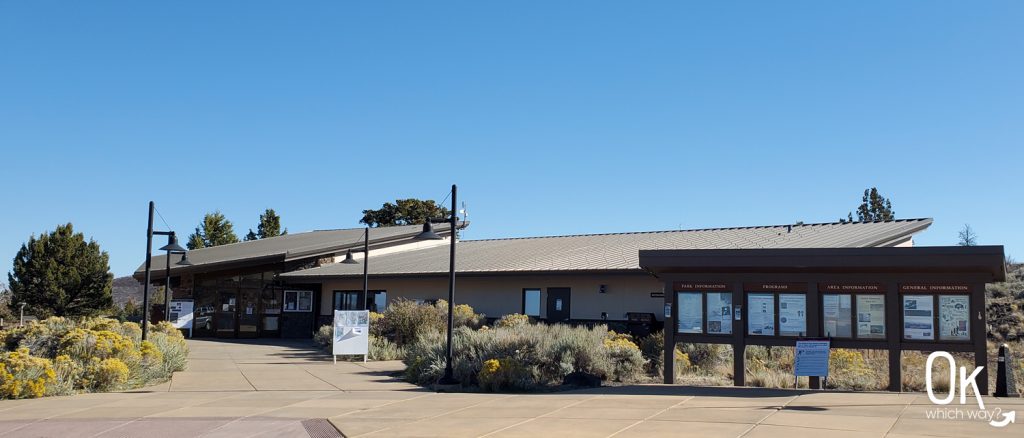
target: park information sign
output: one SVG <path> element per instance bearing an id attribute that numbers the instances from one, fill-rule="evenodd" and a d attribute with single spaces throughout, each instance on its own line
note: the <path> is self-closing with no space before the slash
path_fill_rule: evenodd
<path id="1" fill-rule="evenodd" d="M 193 322 L 194 300 L 170 300 L 169 313 L 168 311 L 169 316 L 168 320 L 173 324 L 176 329 L 189 329 L 189 337 L 191 337 Z"/>
<path id="2" fill-rule="evenodd" d="M 369 310 L 351 311 L 334 310 L 332 355 L 335 362 L 338 355 L 364 355 L 364 362 L 368 354 L 369 326 Z"/>
<path id="3" fill-rule="evenodd" d="M 795 376 L 812 376 L 827 377 L 829 370 L 829 357 L 830 341 L 827 339 L 796 340 L 794 372 Z"/>

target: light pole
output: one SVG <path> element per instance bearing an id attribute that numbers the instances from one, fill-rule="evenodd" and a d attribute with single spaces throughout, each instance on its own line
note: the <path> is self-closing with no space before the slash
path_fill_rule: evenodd
<path id="1" fill-rule="evenodd" d="M 164 316 L 165 320 L 169 320 L 170 313 L 169 310 L 169 302 L 171 298 L 170 285 L 170 259 L 172 254 L 181 254 L 183 258 L 175 265 L 184 266 L 189 266 L 193 264 L 187 259 L 187 251 L 172 249 L 172 245 L 181 248 L 178 244 L 177 238 L 175 232 L 171 231 L 168 237 L 168 245 L 162 248 L 166 250 L 166 257 L 164 299 L 165 314 Z"/>
<path id="2" fill-rule="evenodd" d="M 144 290 L 143 299 L 142 332 L 141 339 L 146 341 L 148 328 L 147 328 L 149 316 L 149 288 L 151 280 L 152 250 L 152 239 L 153 235 L 164 235 L 169 236 L 169 240 L 168 244 L 160 248 L 161 251 L 185 253 L 186 249 L 177 244 L 176 239 L 171 241 L 174 231 L 154 231 L 153 227 L 155 207 L 154 201 L 149 201 L 149 208 L 147 234 L 147 251 L 145 261 Z M 187 258 L 183 258 L 183 261 L 187 263 Z M 169 278 L 169 265 L 168 267 L 168 280 Z"/>
<path id="3" fill-rule="evenodd" d="M 363 252 L 364 256 L 363 265 L 363 291 L 362 298 L 364 306 L 368 297 L 368 253 L 369 231 L 369 227 L 366 227 L 364 231 L 364 236 L 363 240 L 364 244 Z M 340 263 L 349 264 L 358 264 L 359 262 L 353 258 L 351 250 L 350 248 L 346 254 L 346 258 Z"/>
<path id="4" fill-rule="evenodd" d="M 453 183 L 451 191 L 452 206 L 451 210 L 450 225 L 451 240 L 450 249 L 449 287 L 448 302 L 447 329 L 446 363 L 444 376 L 437 383 L 441 386 L 457 385 L 461 383 L 453 377 L 453 351 L 452 347 L 454 324 L 455 278 L 457 222 L 457 186 Z M 422 232 L 414 239 L 429 240 L 438 240 L 442 238 L 433 232 L 429 218 L 425 223 Z"/>
<path id="5" fill-rule="evenodd" d="M 20 302 L 20 318 L 19 327 L 23 327 L 24 325 L 24 309 L 27 303 L 25 302 Z"/>

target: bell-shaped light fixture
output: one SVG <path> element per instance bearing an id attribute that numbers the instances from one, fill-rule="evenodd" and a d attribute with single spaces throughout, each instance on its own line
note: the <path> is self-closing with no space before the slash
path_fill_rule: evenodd
<path id="1" fill-rule="evenodd" d="M 189 261 L 187 255 L 187 251 L 182 251 L 182 256 L 179 262 L 176 263 L 176 265 L 181 266 L 191 266 L 194 264 L 193 263 Z"/>
<path id="2" fill-rule="evenodd" d="M 355 260 L 352 254 L 352 250 L 348 249 L 346 255 L 345 259 L 340 263 L 347 264 L 358 264 L 360 263 L 356 260 Z"/>
<path id="3" fill-rule="evenodd" d="M 429 218 L 423 225 L 423 229 L 419 234 L 414 237 L 414 239 L 419 240 L 442 240 L 443 238 L 435 233 L 433 230 L 431 222 L 430 223 Z"/>
<path id="4" fill-rule="evenodd" d="M 173 253 L 183 253 L 187 250 L 178 244 L 176 235 L 172 234 L 168 236 L 168 244 L 158 249 L 161 251 L 169 251 Z"/>

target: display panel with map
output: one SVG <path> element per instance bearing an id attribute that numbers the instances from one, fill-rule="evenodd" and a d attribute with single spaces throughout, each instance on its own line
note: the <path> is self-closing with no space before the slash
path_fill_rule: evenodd
<path id="1" fill-rule="evenodd" d="M 934 340 L 934 295 L 904 295 L 902 299 L 903 323 L 903 338 L 909 340 Z"/>
<path id="2" fill-rule="evenodd" d="M 806 294 L 779 294 L 779 335 L 784 336 L 804 336 L 806 332 Z"/>
<path id="3" fill-rule="evenodd" d="M 774 294 L 768 293 L 750 293 L 748 296 L 748 334 L 758 336 L 771 336 L 775 335 L 775 319 Z"/>
<path id="4" fill-rule="evenodd" d="M 702 333 L 703 321 L 703 312 L 702 293 L 698 292 L 680 292 L 677 294 L 678 302 L 678 317 L 677 319 L 678 333 L 686 333 L 697 334 Z"/>
<path id="5" fill-rule="evenodd" d="M 710 292 L 706 294 L 708 319 L 707 324 L 707 333 L 712 334 L 731 334 L 733 314 L 732 309 L 732 293 Z"/>
<path id="6" fill-rule="evenodd" d="M 884 339 L 886 334 L 885 315 L 885 295 L 866 294 L 856 295 L 857 321 L 857 337 L 861 339 Z"/>

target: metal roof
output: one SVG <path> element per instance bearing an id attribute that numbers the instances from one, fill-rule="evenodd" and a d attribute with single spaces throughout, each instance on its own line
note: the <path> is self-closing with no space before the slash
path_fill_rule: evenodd
<path id="1" fill-rule="evenodd" d="M 900 243 L 931 225 L 932 219 L 907 219 L 881 222 L 831 223 L 623 233 L 459 241 L 456 271 L 462 273 L 505 273 L 597 271 L 640 271 L 638 251 L 657 249 L 739 249 L 762 248 L 845 248 L 892 246 Z M 373 256 L 371 251 L 368 270 L 372 276 L 426 275 L 448 273 L 448 246 L 442 246 Z M 284 278 L 356 277 L 362 275 L 362 265 L 333 264 L 320 267 L 281 274 Z"/>
<path id="2" fill-rule="evenodd" d="M 290 234 L 262 239 L 193 250 L 188 251 L 188 259 L 194 265 L 187 268 L 174 265 L 181 257 L 172 254 L 171 263 L 172 274 L 185 270 L 192 271 L 200 271 L 211 270 L 227 264 L 262 261 L 270 262 L 287 261 L 331 254 L 350 248 L 362 249 L 363 227 L 350 229 L 322 230 Z M 422 231 L 422 225 L 408 225 L 370 228 L 370 245 L 410 238 Z M 158 276 L 163 274 L 166 255 L 153 255 L 151 266 Z M 434 230 L 440 234 L 446 234 L 450 227 L 448 223 L 434 223 Z M 162 247 L 163 242 L 159 236 L 154 236 L 154 248 Z M 145 267 L 144 262 L 135 272 L 136 278 L 143 274 Z"/>

